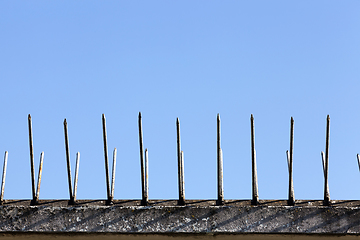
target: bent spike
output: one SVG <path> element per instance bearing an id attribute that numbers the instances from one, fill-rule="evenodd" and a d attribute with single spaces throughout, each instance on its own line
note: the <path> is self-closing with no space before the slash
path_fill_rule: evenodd
<path id="1" fill-rule="evenodd" d="M 5 151 L 4 158 L 3 171 L 2 178 L 1 191 L 0 200 L 0 204 L 3 203 L 4 192 L 5 184 L 6 173 L 7 167 L 8 153 L 9 152 Z"/>

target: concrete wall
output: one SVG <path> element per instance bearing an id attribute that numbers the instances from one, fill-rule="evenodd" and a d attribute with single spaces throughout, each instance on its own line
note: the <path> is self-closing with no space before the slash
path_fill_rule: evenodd
<path id="1" fill-rule="evenodd" d="M 30 206 L 30 201 L 8 201 L 0 207 L 0 231 L 8 233 L 29 232 L 56 232 L 141 233 L 202 233 L 206 234 L 221 233 L 315 233 L 338 234 L 360 234 L 360 201 L 333 201 L 330 207 L 322 206 L 320 201 L 297 201 L 296 206 L 285 206 L 287 201 L 262 201 L 259 206 L 251 206 L 249 201 L 227 201 L 224 206 L 215 206 L 215 202 L 210 200 L 188 201 L 186 206 L 177 206 L 175 201 L 166 200 L 150 202 L 150 206 L 139 206 L 139 201 L 119 201 L 111 206 L 106 206 L 104 201 L 84 201 L 75 206 L 67 206 L 67 201 L 51 200 L 41 202 L 38 206 Z"/>
<path id="2" fill-rule="evenodd" d="M 196 240 L 205 240 L 209 239 L 216 240 L 239 240 L 237 239 L 246 240 L 283 240 L 287 239 L 298 240 L 351 240 L 360 239 L 360 235 L 340 235 L 300 234 L 141 234 L 107 233 L 37 233 L 10 233 L 0 234 L 0 239 L 5 239 L 10 240 L 14 239 L 21 240 L 43 240 L 51 238 L 55 238 L 58 240 L 66 240 L 70 239 L 75 240 L 96 240 L 100 239 L 107 240 L 140 240 L 144 239 L 149 240 Z"/>

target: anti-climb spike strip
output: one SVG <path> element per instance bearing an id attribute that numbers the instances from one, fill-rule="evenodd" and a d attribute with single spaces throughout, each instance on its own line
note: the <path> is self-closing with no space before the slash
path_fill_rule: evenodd
<path id="1" fill-rule="evenodd" d="M 78 152 L 76 156 L 76 166 L 74 182 L 74 191 L 73 193 L 72 187 L 72 183 L 71 178 L 72 180 L 71 174 L 71 170 L 70 155 L 69 144 L 68 135 L 68 131 L 66 117 L 64 120 L 64 126 L 65 146 L 66 151 L 67 169 L 68 175 L 69 193 L 69 197 L 70 197 L 69 201 L 69 205 L 75 205 L 76 203 L 76 195 L 77 189 L 78 173 L 80 157 L 80 153 Z"/>
<path id="2" fill-rule="evenodd" d="M 138 118 L 139 136 L 140 154 L 141 170 L 141 174 L 142 192 L 142 198 L 141 205 L 144 206 L 148 205 L 148 197 L 146 193 L 146 185 L 145 180 L 146 182 L 145 170 L 144 156 L 143 145 L 143 138 L 142 123 L 142 119 L 141 112 L 139 112 Z"/>
<path id="3" fill-rule="evenodd" d="M 177 135 L 177 145 L 178 165 L 178 176 L 179 192 L 179 196 L 178 205 L 185 205 L 185 196 L 184 177 L 184 155 L 182 150 L 181 149 L 180 129 L 180 124 L 179 119 L 178 117 L 176 121 Z"/>
<path id="4" fill-rule="evenodd" d="M 325 160 L 323 156 L 324 178 L 325 178 L 324 185 L 324 205 L 328 206 L 329 204 L 330 206 L 330 197 L 328 180 L 328 176 L 329 158 L 329 154 L 330 128 L 330 118 L 328 114 L 327 116 L 326 135 L 326 143 L 325 156 Z"/>
<path id="5" fill-rule="evenodd" d="M 6 173 L 7 167 L 8 153 L 9 152 L 5 151 L 4 158 L 3 171 L 2 178 L 1 191 L 0 200 L 0 204 L 4 203 L 3 202 L 4 193 L 5 183 Z"/>
<path id="6" fill-rule="evenodd" d="M 254 120 L 253 114 L 251 114 L 251 136 L 252 162 L 252 205 L 257 205 L 259 201 L 258 190 L 257 176 L 256 159 L 255 140 Z"/>
<path id="7" fill-rule="evenodd" d="M 220 114 L 218 114 L 217 117 L 217 171 L 218 189 L 218 194 L 217 205 L 223 205 L 224 203 L 223 181 L 223 159 L 221 145 L 221 131 L 220 118 Z"/>
<path id="8" fill-rule="evenodd" d="M 291 125 L 290 132 L 290 151 L 287 151 L 287 156 L 289 175 L 289 188 L 288 201 L 288 205 L 294 205 L 295 203 L 294 191 L 293 180 L 293 143 L 294 137 L 293 139 L 294 131 L 294 121 L 292 117 L 291 116 L 291 120 L 290 125 Z"/>
<path id="9" fill-rule="evenodd" d="M 141 205 L 145 206 L 149 204 L 148 163 L 149 159 L 148 154 L 148 149 L 144 149 L 143 142 L 142 119 L 141 112 L 139 112 L 138 120 L 139 128 L 140 161 L 141 165 L 141 173 L 142 195 Z M 39 198 L 44 156 L 44 152 L 41 151 L 37 185 L 35 185 L 35 173 L 32 126 L 32 121 L 30 113 L 28 116 L 29 140 L 32 190 L 32 196 L 31 205 L 35 205 L 39 204 Z M 117 149 L 114 147 L 111 183 L 110 178 L 108 162 L 106 119 L 104 114 L 102 114 L 102 120 L 106 176 L 107 198 L 106 204 L 112 204 L 114 199 L 115 178 L 116 168 Z M 77 151 L 76 158 L 75 176 L 72 184 L 69 143 L 67 122 L 64 118 L 64 129 L 67 167 L 69 190 L 69 205 L 76 204 L 77 187 L 80 157 L 80 153 Z M 223 154 L 221 146 L 221 125 L 220 114 L 217 114 L 217 195 L 216 205 L 222 205 L 225 203 L 223 185 Z M 184 157 L 184 153 L 181 149 L 180 130 L 180 122 L 178 117 L 176 120 L 177 142 L 178 181 L 178 186 L 179 194 L 178 205 L 185 205 Z M 324 196 L 323 205 L 328 207 L 331 203 L 330 198 L 328 178 L 329 172 L 329 153 L 330 131 L 330 118 L 327 114 L 326 139 L 325 152 L 321 152 L 324 180 Z M 254 118 L 252 113 L 250 118 L 251 124 L 251 148 L 252 170 L 252 194 L 251 205 L 259 205 L 255 143 L 255 133 Z M 295 201 L 293 181 L 293 159 L 294 137 L 294 120 L 291 116 L 290 133 L 290 148 L 286 153 L 289 177 L 288 205 L 294 205 Z M 5 150 L 0 196 L 0 204 L 4 204 L 4 193 L 8 154 Z M 357 154 L 358 167 L 360 172 L 360 155 Z"/>
<path id="10" fill-rule="evenodd" d="M 32 191 L 32 196 L 31 205 L 35 205 L 38 203 L 40 190 L 41 177 L 42 173 L 42 168 L 44 152 L 42 152 L 40 158 L 39 173 L 38 177 L 37 192 L 35 189 L 35 172 L 34 161 L 33 142 L 32 125 L 32 121 L 30 113 L 28 116 L 29 140 L 30 156 L 31 169 L 31 173 Z"/>

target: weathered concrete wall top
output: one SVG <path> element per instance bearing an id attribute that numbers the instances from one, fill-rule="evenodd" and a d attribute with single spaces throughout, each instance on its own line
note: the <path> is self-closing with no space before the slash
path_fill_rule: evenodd
<path id="1" fill-rule="evenodd" d="M 59 200 L 43 200 L 36 206 L 30 206 L 30 201 L 14 201 L 7 200 L 0 208 L 0 232 L 25 232 L 29 231 L 42 232 L 107 232 L 130 233 L 256 233 L 335 233 L 344 234 L 349 233 L 360 234 L 360 201 L 332 201 L 331 206 L 322 206 L 322 201 L 297 201 L 295 206 L 286 206 L 286 201 L 274 200 L 268 201 L 262 200 L 258 206 L 251 206 L 249 201 L 226 201 L 224 206 L 216 206 L 214 201 L 209 200 L 187 201 L 185 206 L 177 206 L 176 201 L 166 200 L 150 201 L 150 206 L 140 206 L 140 201 L 130 200 L 116 201 L 112 206 L 106 206 L 104 201 L 81 201 L 75 206 L 67 206 L 67 201 Z"/>

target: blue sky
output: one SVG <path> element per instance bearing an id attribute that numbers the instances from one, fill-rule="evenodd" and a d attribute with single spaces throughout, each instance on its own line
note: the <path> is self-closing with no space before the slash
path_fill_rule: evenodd
<path id="1" fill-rule="evenodd" d="M 0 78 L 1 84 L 0 153 L 9 152 L 5 191 L 5 199 L 31 198 L 30 168 L 27 119 L 27 114 L 32 114 L 36 175 L 41 151 L 45 152 L 40 199 L 67 199 L 68 195 L 63 126 L 62 122 L 66 117 L 68 122 L 72 170 L 74 175 L 76 151 L 81 152 L 78 188 L 78 199 L 93 199 L 106 198 L 106 192 L 101 119 L 101 114 L 105 113 L 107 120 L 109 156 L 115 146 L 118 150 L 115 192 L 115 199 L 141 199 L 140 169 L 137 116 L 141 110 L 143 118 L 144 144 L 149 150 L 149 199 L 177 199 L 176 117 L 180 118 L 182 145 L 185 157 L 185 197 L 193 199 L 216 199 L 216 115 L 220 112 L 222 123 L 222 146 L 224 158 L 224 199 L 251 199 L 250 114 L 254 114 L 260 199 L 287 199 L 288 177 L 285 151 L 289 149 L 289 128 L 291 115 L 295 119 L 294 168 L 295 199 L 323 199 L 323 177 L 320 152 L 325 150 L 326 114 L 331 116 L 329 173 L 330 195 L 332 199 L 360 199 L 360 175 L 355 155 L 360 151 L 360 114 L 359 108 L 360 66 L 360 1 L 223 1 L 0 1 Z"/>

